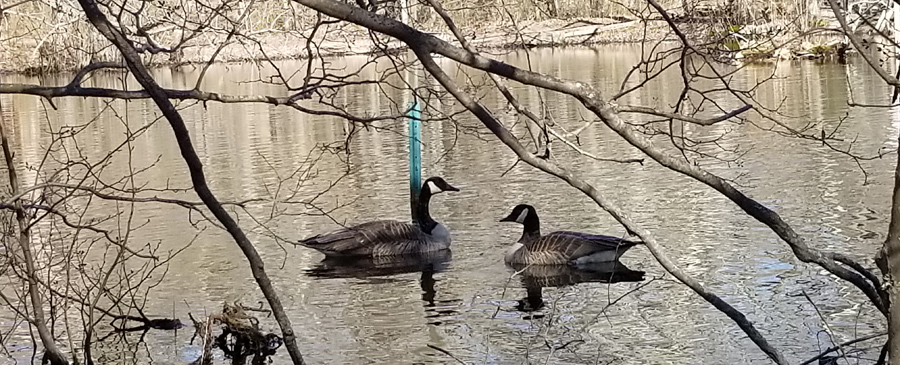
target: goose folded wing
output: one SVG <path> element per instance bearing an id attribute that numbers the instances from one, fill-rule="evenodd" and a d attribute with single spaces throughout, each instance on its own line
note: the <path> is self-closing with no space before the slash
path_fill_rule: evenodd
<path id="1" fill-rule="evenodd" d="M 364 223 L 356 226 L 343 228 L 332 232 L 318 235 L 302 240 L 300 244 L 323 251 L 340 252 L 349 252 L 369 248 L 380 243 L 412 241 L 420 238 L 421 232 L 417 227 L 411 224 L 394 220 L 382 220 Z"/>
<path id="2" fill-rule="evenodd" d="M 639 242 L 630 241 L 619 237 L 603 235 L 590 234 L 581 232 L 565 231 L 558 231 L 549 234 L 543 237 L 552 237 L 558 244 L 561 248 L 565 244 L 566 252 L 574 257 L 590 254 L 596 252 L 608 250 L 624 249 L 638 244 Z"/>

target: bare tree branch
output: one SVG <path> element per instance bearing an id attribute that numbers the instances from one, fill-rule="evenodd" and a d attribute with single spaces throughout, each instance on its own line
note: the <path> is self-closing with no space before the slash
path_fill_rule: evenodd
<path id="1" fill-rule="evenodd" d="M 304 361 L 298 347 L 291 323 L 265 270 L 263 262 L 255 248 L 238 225 L 227 212 L 209 188 L 205 178 L 201 161 L 194 149 L 189 133 L 181 116 L 170 101 L 168 96 L 153 79 L 142 62 L 141 57 L 124 35 L 112 26 L 93 0 L 78 0 L 94 27 L 119 49 L 126 61 L 131 72 L 148 93 L 169 122 L 174 133 L 183 157 L 189 168 L 190 174 L 196 193 L 231 235 L 246 257 L 254 277 L 272 309 L 283 335 L 285 345 L 295 365 L 302 365 Z"/>
<path id="2" fill-rule="evenodd" d="M 28 299 L 31 303 L 33 310 L 33 318 L 30 322 L 37 330 L 45 350 L 44 359 L 52 365 L 61 365 L 69 363 L 57 346 L 49 328 L 44 307 L 45 301 L 39 290 L 37 277 L 38 273 L 32 251 L 31 234 L 28 228 L 28 219 L 21 204 L 16 204 L 16 219 L 18 223 L 18 241 L 26 269 L 26 275 L 28 290 Z M 0 111 L 0 146 L 3 152 L 7 169 L 7 174 L 13 195 L 19 191 L 18 175 L 13 156 L 4 127 L 5 122 Z"/>
<path id="3" fill-rule="evenodd" d="M 752 109 L 752 105 L 745 105 L 724 115 L 708 119 L 703 119 L 695 118 L 676 113 L 661 111 L 648 107 L 640 106 L 618 105 L 614 107 L 618 112 L 629 113 L 638 113 L 652 115 L 667 118 L 704 126 L 709 126 L 732 118 L 748 110 Z"/>
<path id="4" fill-rule="evenodd" d="M 855 48 L 859 50 L 859 54 L 866 62 L 878 75 L 878 76 L 888 84 L 896 87 L 900 87 L 900 80 L 890 74 L 880 66 L 878 61 L 873 59 L 871 55 L 864 51 L 865 47 L 859 37 L 851 31 L 843 12 L 837 0 L 829 0 L 828 3 L 835 17 L 840 24 L 845 34 Z"/>
<path id="5" fill-rule="evenodd" d="M 651 142 L 636 132 L 618 116 L 612 105 L 602 100 L 602 94 L 590 85 L 524 70 L 508 64 L 465 51 L 429 34 L 424 33 L 391 19 L 367 13 L 345 4 L 330 0 L 294 0 L 331 16 L 346 20 L 399 39 L 417 50 L 417 54 L 437 53 L 465 65 L 512 79 L 521 83 L 567 94 L 577 99 L 600 118 L 603 122 L 630 143 L 667 168 L 690 177 L 711 187 L 726 196 L 750 215 L 768 226 L 791 247 L 795 255 L 802 261 L 815 263 L 839 277 L 852 283 L 862 291 L 882 313 L 887 313 L 879 289 L 864 277 L 837 264 L 832 255 L 813 249 L 807 245 L 805 239 L 796 233 L 778 214 L 745 195 L 723 179 L 701 168 L 653 147 Z"/>
<path id="6" fill-rule="evenodd" d="M 887 335 L 887 332 L 881 332 L 870 335 L 861 337 L 838 344 L 836 346 L 830 347 L 823 351 L 819 354 L 799 364 L 800 365 L 808 365 L 813 363 L 827 355 L 838 350 L 840 348 L 846 347 L 857 343 L 866 341 Z"/>
<path id="7" fill-rule="evenodd" d="M 616 204 L 602 195 L 590 184 L 558 166 L 540 158 L 527 151 L 509 131 L 504 128 L 488 111 L 457 87 L 450 77 L 437 65 L 425 49 L 409 44 L 427 71 L 464 106 L 468 109 L 490 130 L 525 162 L 565 181 L 590 197 L 603 209 L 630 231 L 638 235 L 661 265 L 669 272 L 719 310 L 728 316 L 747 334 L 750 339 L 774 361 L 779 364 L 787 364 L 787 362 L 778 350 L 771 346 L 765 338 L 743 314 L 713 293 L 704 288 L 697 280 L 687 274 L 666 256 L 653 235 L 647 230 L 631 221 Z"/>

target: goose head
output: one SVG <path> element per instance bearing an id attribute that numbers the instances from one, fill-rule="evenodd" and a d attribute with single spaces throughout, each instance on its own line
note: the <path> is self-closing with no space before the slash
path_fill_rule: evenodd
<path id="1" fill-rule="evenodd" d="M 447 191 L 459 191 L 459 189 L 453 186 L 446 182 L 443 178 L 439 177 L 431 177 L 426 180 L 423 184 L 422 190 L 426 190 L 432 195 L 440 193 Z"/>
<path id="2" fill-rule="evenodd" d="M 530 218 L 536 218 L 537 216 L 535 209 L 531 206 L 526 204 L 518 204 L 508 216 L 500 220 L 500 222 L 514 222 L 518 223 L 523 224 Z"/>
<path id="3" fill-rule="evenodd" d="M 522 224 L 524 227 L 523 235 L 520 241 L 526 241 L 540 236 L 540 223 L 539 218 L 534 207 L 526 204 L 518 204 L 508 216 L 500 220 L 500 222 L 514 222 Z"/>
<path id="4" fill-rule="evenodd" d="M 429 177 L 423 184 L 418 197 L 413 214 L 414 214 L 414 220 L 423 231 L 428 234 L 433 234 L 433 231 L 440 225 L 430 216 L 429 207 L 429 203 L 433 195 L 448 191 L 459 191 L 459 189 L 449 184 L 442 177 Z M 443 228 L 438 232 L 445 232 L 447 229 Z"/>

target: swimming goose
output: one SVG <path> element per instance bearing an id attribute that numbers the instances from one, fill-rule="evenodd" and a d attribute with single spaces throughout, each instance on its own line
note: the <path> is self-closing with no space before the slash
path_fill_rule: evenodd
<path id="1" fill-rule="evenodd" d="M 641 242 L 628 241 L 618 237 L 599 235 L 568 231 L 558 231 L 541 236 L 539 218 L 534 208 L 526 204 L 520 204 L 515 207 L 510 215 L 500 220 L 502 222 L 516 222 L 524 225 L 524 231 L 522 237 L 509 248 L 505 256 L 505 262 L 512 264 L 557 265 L 594 263 L 615 261 L 626 251 Z"/>
<path id="2" fill-rule="evenodd" d="M 409 223 L 392 220 L 378 220 L 340 229 L 329 233 L 321 234 L 299 241 L 300 245 L 315 249 L 328 256 L 387 256 L 436 251 L 449 248 L 451 241 L 450 233 L 445 226 L 435 221 L 429 214 L 429 201 L 433 195 L 446 191 L 460 191 L 439 177 L 431 177 L 424 182 L 420 193 L 415 211 L 415 223 Z"/>

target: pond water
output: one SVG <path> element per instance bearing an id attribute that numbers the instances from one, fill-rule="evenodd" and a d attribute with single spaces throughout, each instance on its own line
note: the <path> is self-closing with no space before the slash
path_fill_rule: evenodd
<path id="1" fill-rule="evenodd" d="M 340 227 L 333 220 L 350 223 L 382 218 L 409 219 L 407 140 L 404 121 L 384 121 L 364 130 L 335 118 L 303 114 L 289 108 L 255 104 L 180 104 L 212 189 L 223 201 L 270 199 L 280 178 L 307 167 L 307 155 L 318 156 L 321 145 L 342 145 L 351 132 L 349 161 L 328 152 L 310 169 L 316 173 L 297 190 L 297 200 L 309 199 L 336 181 L 316 202 L 324 209 L 338 208 L 328 218 L 301 204 L 278 205 L 285 212 L 259 226 L 248 215 L 267 218 L 272 205 L 250 202 L 246 211 L 234 211 L 253 240 L 291 318 L 302 352 L 309 363 L 456 363 L 444 350 L 464 363 L 768 364 L 766 356 L 726 317 L 666 273 L 643 246 L 630 250 L 621 260 L 629 269 L 647 272 L 642 281 L 605 282 L 581 277 L 575 285 L 528 290 L 502 261 L 504 249 L 522 234 L 518 225 L 497 222 L 521 202 L 537 206 L 545 232 L 562 229 L 624 236 L 625 230 L 583 195 L 563 182 L 520 163 L 468 114 L 457 115 L 457 123 L 426 121 L 422 126 L 424 176 L 441 176 L 462 191 L 436 196 L 431 214 L 453 232 L 452 256 L 408 265 L 404 273 L 370 267 L 357 270 L 321 265 L 322 255 L 309 249 L 278 244 L 271 234 L 294 240 Z M 554 158 L 580 174 L 627 210 L 634 221 L 652 231 L 675 262 L 742 312 L 792 363 L 808 359 L 832 344 L 829 333 L 839 342 L 885 330 L 882 318 L 857 289 L 797 260 L 777 236 L 711 189 L 646 159 L 643 165 L 594 161 L 556 142 Z M 894 156 L 862 162 L 863 174 L 855 161 L 816 142 L 781 136 L 760 125 L 723 123 L 713 127 L 688 127 L 684 133 L 699 138 L 724 135 L 721 145 L 744 152 L 737 164 L 703 158 L 702 166 L 735 182 L 749 195 L 775 210 L 816 248 L 846 253 L 870 266 L 887 228 Z M 137 204 L 131 244 L 161 243 L 161 253 L 188 246 L 170 262 L 166 276 L 148 295 L 144 312 L 154 317 L 175 316 L 189 324 L 188 313 L 202 316 L 220 311 L 223 303 L 237 301 L 253 307 L 263 300 L 240 250 L 223 231 L 211 227 L 200 233 L 185 208 L 163 204 Z M 756 91 L 758 98 L 782 106 L 794 128 L 812 122 L 830 129 L 841 123 L 841 134 L 859 153 L 873 155 L 883 148 L 896 148 L 898 115 L 893 108 L 848 108 L 848 98 L 861 103 L 887 103 L 890 92 L 862 60 L 852 59 L 846 64 L 803 61 L 781 63 L 773 79 Z M 48 128 L 89 123 L 106 105 L 105 101 L 76 98 L 54 99 L 57 110 L 36 97 L 3 95 L 4 116 L 15 125 L 13 141 L 26 163 L 37 164 L 49 142 Z M 635 47 L 604 47 L 543 50 L 500 56 L 506 61 L 563 77 L 589 82 L 606 91 L 615 90 L 641 53 Z M 96 344 L 95 355 L 105 362 L 182 364 L 195 360 L 201 351 L 190 327 L 181 330 L 129 335 L 128 342 Z M 169 125 L 160 120 L 132 142 L 134 168 L 154 165 L 137 176 L 136 185 L 188 187 L 190 181 Z M 123 140 L 122 117 L 133 130 L 159 117 L 151 101 L 114 102 L 117 113 L 106 109 L 78 137 L 83 157 L 94 162 Z M 207 89 L 233 94 L 282 94 L 277 87 L 258 82 L 272 73 L 254 64 L 213 65 L 204 84 Z M 395 114 L 402 92 L 365 85 L 341 89 L 339 99 L 351 111 L 376 115 Z M 542 99 L 558 124 L 573 130 L 592 118 L 571 98 L 512 86 L 524 103 L 536 111 Z M 579 136 L 582 149 L 602 157 L 643 158 L 641 154 L 600 123 L 591 124 Z M 680 92 L 679 75 L 672 74 L 619 102 L 666 108 Z M 189 66 L 154 71 L 160 83 L 175 88 L 191 88 L 201 70 Z M 32 361 L 28 331 L 20 327 L 3 341 L 17 363 Z M 753 66 L 738 73 L 736 84 L 747 85 L 772 75 L 770 66 Z M 331 59 L 333 68 L 351 70 L 365 63 L 364 58 Z M 40 80 L 6 76 L 3 82 L 65 84 L 65 76 Z M 117 157 L 103 173 L 110 179 L 127 171 L 128 163 Z M 859 344 L 864 358 L 877 358 L 878 341 Z M 90 79 L 95 86 L 121 85 L 115 74 Z M 482 100 L 501 115 L 505 104 L 491 93 Z M 277 332 L 275 321 L 259 313 L 262 329 Z M 277 364 L 290 363 L 282 349 L 272 360 Z M 197 200 L 192 192 L 164 195 Z M 304 67 L 301 62 L 282 62 L 287 69 Z M 4 307 L 1 318 L 13 318 Z M 228 362 L 217 351 L 216 362 Z"/>

